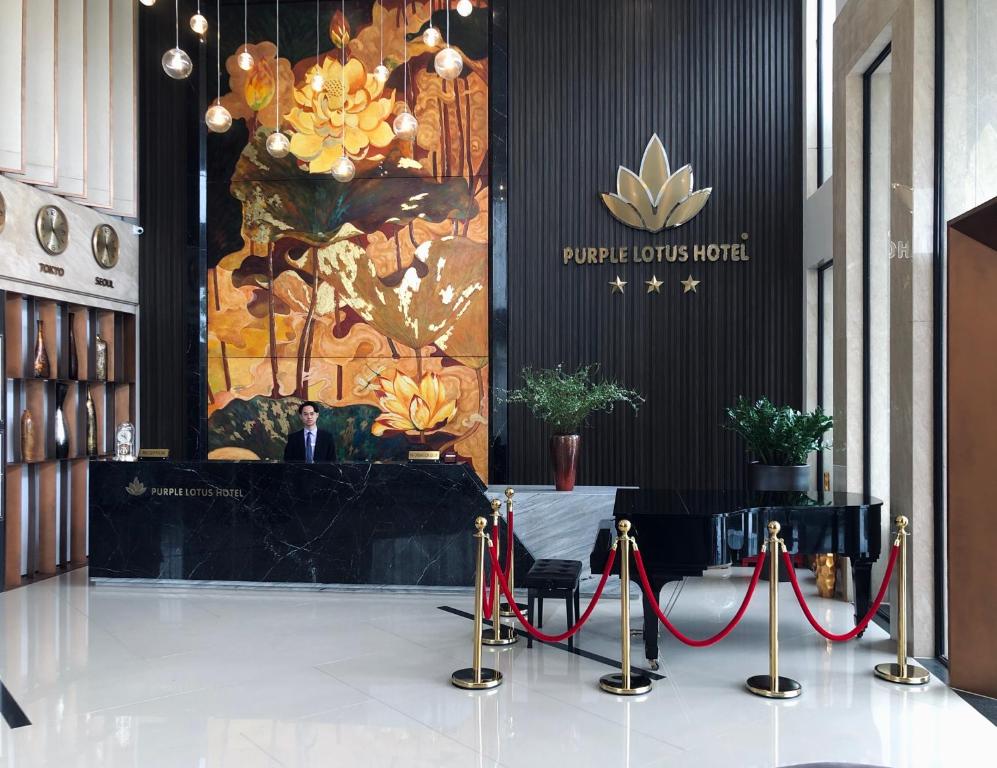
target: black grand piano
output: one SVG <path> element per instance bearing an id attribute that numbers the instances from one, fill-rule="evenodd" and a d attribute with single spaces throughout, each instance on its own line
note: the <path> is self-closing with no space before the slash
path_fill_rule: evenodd
<path id="1" fill-rule="evenodd" d="M 601 523 L 590 559 L 593 574 L 603 571 L 618 520 L 630 519 L 654 594 L 644 596 L 644 636 L 646 659 L 656 669 L 658 654 L 658 622 L 647 601 L 658 600 L 665 583 L 701 574 L 708 567 L 726 565 L 760 553 L 769 521 L 777 521 L 790 554 L 836 553 L 851 558 L 855 595 L 856 620 L 864 616 L 870 605 L 871 567 L 881 554 L 881 500 L 856 494 L 830 492 L 824 493 L 617 489 L 613 520 Z"/>

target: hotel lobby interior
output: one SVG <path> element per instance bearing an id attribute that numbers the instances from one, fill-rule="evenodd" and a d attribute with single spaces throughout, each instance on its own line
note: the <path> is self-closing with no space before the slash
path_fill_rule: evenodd
<path id="1" fill-rule="evenodd" d="M 990 455 L 997 453 L 997 0 L 0 0 L 0 362 L 0 766 L 107 768 L 418 768 L 923 767 L 992 765 L 997 753 L 997 639 Z"/>

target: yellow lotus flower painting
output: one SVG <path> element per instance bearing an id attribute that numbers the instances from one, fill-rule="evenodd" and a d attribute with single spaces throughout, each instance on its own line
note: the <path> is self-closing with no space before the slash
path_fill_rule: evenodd
<path id="1" fill-rule="evenodd" d="M 311 174 L 328 173 L 336 160 L 344 153 L 354 160 L 381 161 L 395 137 L 389 123 L 394 105 L 393 93 L 382 98 L 384 86 L 374 75 L 366 72 L 362 63 L 356 58 L 350 58 L 345 69 L 338 60 L 326 57 L 321 65 L 310 68 L 302 85 L 294 90 L 295 107 L 287 114 L 287 121 L 292 129 L 290 151 L 306 164 Z M 317 73 L 322 75 L 322 88 L 316 92 L 312 86 L 312 76 Z"/>
<path id="2" fill-rule="evenodd" d="M 645 148 L 638 174 L 621 165 L 617 171 L 617 193 L 602 193 L 602 200 L 615 218 L 633 228 L 655 232 L 680 226 L 698 214 L 709 198 L 712 188 L 693 191 L 693 172 L 690 165 L 686 165 L 671 173 L 668 158 L 660 138 L 655 133 Z"/>
<path id="3" fill-rule="evenodd" d="M 242 4 L 222 5 L 222 100 L 234 117 L 230 131 L 207 136 L 208 202 L 208 448 L 210 457 L 280 458 L 286 435 L 298 427 L 296 407 L 307 399 L 320 404 L 320 426 L 333 433 L 340 460 L 402 460 L 413 445 L 453 453 L 487 481 L 489 429 L 489 260 L 488 3 L 476 0 L 469 18 L 452 14 L 449 41 L 466 62 L 460 78 L 446 82 L 434 73 L 435 49 L 423 45 L 420 34 L 435 6 L 427 0 L 346 0 L 346 5 L 319 3 L 319 47 L 316 52 L 314 3 L 281 3 L 279 61 L 277 57 L 275 8 L 263 3 L 251 14 L 245 47 L 253 57 L 253 67 L 242 71 L 236 58 L 244 46 Z M 414 113 L 421 127 L 415 140 L 398 140 L 391 123 L 403 109 Z M 278 159 L 267 153 L 266 138 L 277 129 L 289 138 L 290 154 Z M 339 182 L 330 171 L 344 154 L 353 161 L 357 172 L 350 182 Z M 382 62 L 388 74 L 373 75 Z"/>

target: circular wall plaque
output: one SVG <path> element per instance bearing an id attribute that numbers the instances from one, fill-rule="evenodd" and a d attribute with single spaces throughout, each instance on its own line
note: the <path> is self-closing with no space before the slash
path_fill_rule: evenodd
<path id="1" fill-rule="evenodd" d="M 5 200 L 2 194 L 0 194 L 0 232 L 4 230 L 6 215 L 6 205 Z"/>
<path id="2" fill-rule="evenodd" d="M 92 250 L 94 258 L 100 266 L 106 269 L 112 268 L 117 264 L 119 256 L 119 241 L 118 236 L 114 228 L 107 224 L 102 224 L 95 227 L 92 237 Z"/>
<path id="3" fill-rule="evenodd" d="M 62 254 L 68 246 L 69 238 L 69 230 L 68 221 L 62 210 L 54 205 L 47 205 L 39 209 L 36 219 L 36 234 L 40 244 L 45 251 L 52 255 Z"/>

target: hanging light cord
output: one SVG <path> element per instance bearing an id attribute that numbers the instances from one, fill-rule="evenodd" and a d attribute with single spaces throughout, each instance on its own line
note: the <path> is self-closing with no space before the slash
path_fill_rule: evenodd
<path id="1" fill-rule="evenodd" d="M 179 0 L 175 0 L 175 25 L 176 43 L 175 47 L 179 49 L 179 9 L 178 11 Z"/>
<path id="2" fill-rule="evenodd" d="M 216 102 L 220 100 L 220 0 L 216 0 L 216 79 Z"/>
<path id="3" fill-rule="evenodd" d="M 248 0 L 244 0 L 244 51 L 248 51 Z"/>
<path id="4" fill-rule="evenodd" d="M 319 27 L 320 5 L 320 0 L 316 0 L 316 16 L 315 14 L 316 22 L 316 59 L 315 66 L 319 68 L 319 49 L 320 45 L 319 38 Z"/>
<path id="5" fill-rule="evenodd" d="M 446 10 L 446 47 L 450 49 L 450 4 L 448 0 Z"/>
<path id="6" fill-rule="evenodd" d="M 406 109 L 408 109 L 407 92 L 408 59 L 407 50 L 407 0 L 403 0 L 403 24 L 404 28 L 403 39 L 403 56 L 404 60 L 403 67 L 403 91 Z"/>
<path id="7" fill-rule="evenodd" d="M 275 56 L 276 78 L 275 122 L 275 128 L 278 133 L 280 131 L 279 99 L 280 99 L 279 76 L 279 4 L 280 0 L 276 0 L 276 52 Z"/>
<path id="8" fill-rule="evenodd" d="M 342 93 L 342 108 L 344 119 L 342 145 L 342 155 L 345 159 L 347 153 L 345 145 L 346 135 L 345 110 L 346 92 L 345 78 L 346 58 L 346 29 L 348 25 L 345 12 L 345 0 L 342 0 L 341 5 L 343 29 L 342 42 L 342 64 L 341 71 Z"/>
<path id="9" fill-rule="evenodd" d="M 383 24 L 385 9 L 384 10 L 383 0 L 382 0 L 381 5 L 380 22 L 379 45 L 380 52 L 379 57 L 380 61 L 379 62 L 383 67 Z"/>

